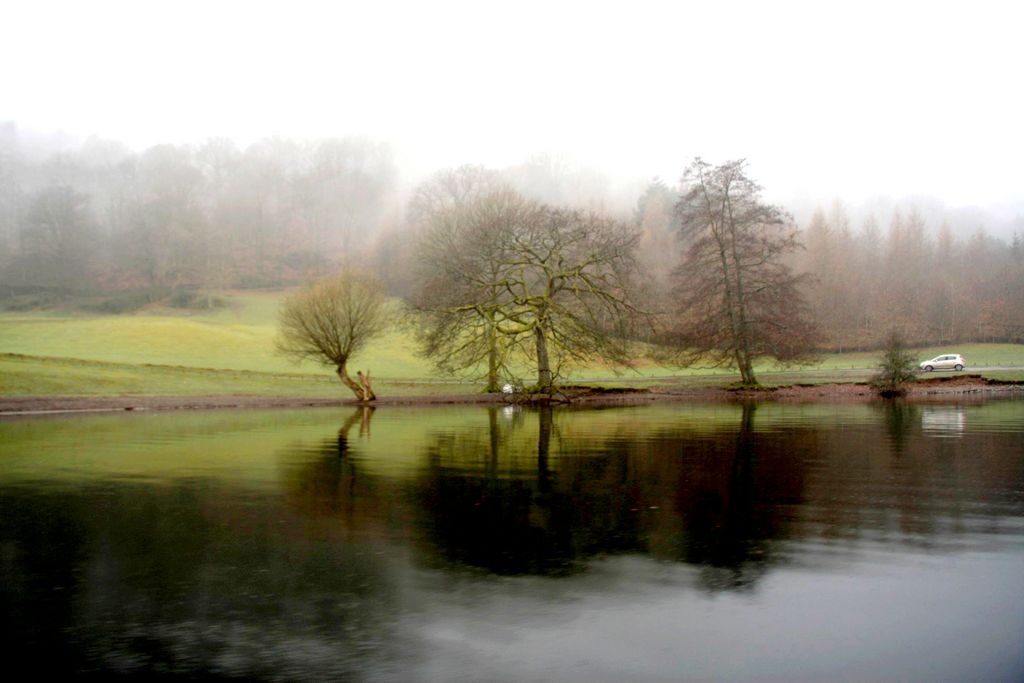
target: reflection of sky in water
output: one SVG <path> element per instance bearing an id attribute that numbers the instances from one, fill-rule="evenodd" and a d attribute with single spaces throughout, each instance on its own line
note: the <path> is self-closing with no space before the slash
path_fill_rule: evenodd
<path id="1" fill-rule="evenodd" d="M 487 680 L 879 680 L 1009 680 L 1024 672 L 1024 658 L 1016 653 L 1024 627 L 1020 606 L 1003 599 L 1017 589 L 1024 564 L 1019 559 L 966 557 L 953 559 L 920 558 L 912 563 L 871 564 L 851 571 L 811 572 L 788 568 L 772 574 L 755 594 L 731 593 L 710 595 L 694 589 L 692 568 L 662 565 L 635 558 L 621 558 L 601 563 L 585 576 L 572 578 L 552 596 L 545 595 L 542 579 L 513 580 L 499 587 L 487 582 L 456 588 L 453 599 L 426 604 L 423 615 L 404 626 L 430 655 L 416 674 L 435 681 L 451 674 L 452 663 L 460 663 Z"/>
<path id="2" fill-rule="evenodd" d="M 316 624 L 308 620 L 318 601 L 294 606 L 300 613 L 259 621 L 192 621 L 160 624 L 151 632 L 185 663 L 204 649 L 218 653 L 205 665 L 225 675 L 247 676 L 266 669 L 276 677 L 365 675 L 374 680 L 500 681 L 687 680 L 919 680 L 926 681 L 1017 680 L 1024 668 L 1019 648 L 1024 622 L 1020 605 L 1005 597 L 1017 591 L 1024 566 L 1019 556 L 966 556 L 951 558 L 919 557 L 910 562 L 870 561 L 860 566 L 819 571 L 786 568 L 772 574 L 754 593 L 708 593 L 696 587 L 695 568 L 663 564 L 637 557 L 618 557 L 594 564 L 587 573 L 565 579 L 535 577 L 470 579 L 411 569 L 404 565 L 387 567 L 393 586 L 384 622 L 371 617 L 366 624 Z M 133 656 L 106 652 L 107 663 L 132 670 Z M 373 613 L 382 609 L 380 604 L 360 606 Z"/>
<path id="3" fill-rule="evenodd" d="M 922 410 L 922 427 L 925 432 L 938 436 L 958 436 L 964 431 L 967 425 L 967 418 L 965 410 L 961 407 L 953 406 L 925 406 Z"/>
<path id="4" fill-rule="evenodd" d="M 403 680 L 1014 680 L 1024 675 L 1024 607 L 1019 598 L 1024 566 L 1024 424 L 1018 402 L 982 406 L 679 406 L 591 411 L 455 410 L 296 411 L 117 417 L 0 423 L 4 446 L 0 482 L 0 596 L 13 663 L 33 662 L 40 671 L 159 672 L 283 679 L 316 677 Z"/>

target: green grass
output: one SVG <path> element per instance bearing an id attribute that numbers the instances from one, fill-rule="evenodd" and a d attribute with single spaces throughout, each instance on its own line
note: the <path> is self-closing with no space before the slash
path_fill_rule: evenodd
<path id="1" fill-rule="evenodd" d="M 150 364 L 285 373 L 325 373 L 323 369 L 312 363 L 297 364 L 274 353 L 278 306 L 282 295 L 279 291 L 220 295 L 230 303 L 227 308 L 198 312 L 181 311 L 177 309 L 151 309 L 135 315 L 88 315 L 55 312 L 24 314 L 0 314 L 0 352 L 45 357 L 72 358 L 133 364 Z M 353 368 L 370 368 L 378 378 L 436 378 L 429 362 L 416 356 L 414 340 L 406 333 L 396 331 L 382 338 L 354 360 Z"/>
<path id="2" fill-rule="evenodd" d="M 959 353 L 967 358 L 969 371 L 971 366 L 1007 365 L 1014 366 L 1024 366 L 1024 345 L 1016 344 L 972 344 L 955 344 L 917 348 L 912 350 L 919 362 L 927 360 L 946 353 Z M 817 367 L 823 370 L 832 369 L 875 369 L 882 351 L 828 354 Z"/>
<path id="3" fill-rule="evenodd" d="M 269 373 L 240 370 L 226 370 L 150 365 L 136 365 L 66 358 L 47 358 L 0 354 L 0 395 L 116 396 L 121 395 L 148 395 L 157 396 L 252 395 L 351 399 L 351 392 L 332 374 Z M 408 396 L 447 393 L 470 393 L 480 388 L 466 383 L 441 381 L 379 380 L 374 383 L 379 394 Z"/>
<path id="4" fill-rule="evenodd" d="M 154 307 L 130 315 L 93 315 L 64 311 L 0 313 L 0 395 L 106 395 L 129 394 L 176 395 L 247 394 L 322 397 L 346 396 L 332 370 L 310 363 L 296 364 L 274 352 L 278 308 L 284 291 L 218 292 L 226 307 L 201 311 Z M 352 369 L 371 368 L 380 395 L 471 392 L 480 387 L 437 375 L 430 362 L 416 355 L 416 344 L 409 330 L 395 330 L 352 361 Z M 612 386 L 724 386 L 735 382 L 737 373 L 727 368 L 668 368 L 647 364 L 618 375 L 604 367 L 586 368 L 572 374 L 566 381 L 597 383 Z M 880 351 L 825 355 L 817 365 L 801 369 L 783 369 L 768 361 L 755 367 L 759 380 L 766 386 L 866 380 L 877 366 Z M 986 373 L 997 379 L 1021 379 L 1024 374 L 1024 345 L 994 344 L 963 344 L 914 350 L 921 361 L 949 351 L 964 354 L 972 365 L 1019 365 L 1022 370 Z"/>
<path id="5" fill-rule="evenodd" d="M 800 367 L 781 367 L 768 359 L 755 364 L 755 374 L 762 385 L 772 387 L 799 383 L 820 384 L 836 382 L 867 382 L 877 370 L 882 351 L 822 355 L 816 364 Z M 581 381 L 597 381 L 608 386 L 636 386 L 645 387 L 670 386 L 680 388 L 703 386 L 724 386 L 734 383 L 739 375 L 730 368 L 695 368 L 672 369 L 655 366 L 648 366 L 614 375 L 609 370 L 589 369 L 577 374 L 575 378 Z M 965 356 L 968 362 L 967 372 L 971 372 L 971 366 L 1016 366 L 1021 370 L 985 371 L 984 376 L 996 379 L 1012 380 L 1024 378 L 1024 345 L 1006 344 L 961 344 L 941 347 L 930 347 L 913 350 L 914 355 L 921 361 L 946 353 L 958 352 Z M 945 376 L 950 373 L 938 372 L 933 376 Z"/>

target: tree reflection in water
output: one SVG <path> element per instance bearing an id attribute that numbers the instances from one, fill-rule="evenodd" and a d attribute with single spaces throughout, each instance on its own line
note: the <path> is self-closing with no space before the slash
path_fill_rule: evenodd
<path id="1" fill-rule="evenodd" d="M 760 453 L 754 429 L 755 405 L 743 405 L 738 429 L 694 435 L 683 429 L 642 439 L 598 443 L 559 438 L 558 421 L 550 408 L 538 408 L 535 468 L 531 474 L 520 469 L 497 475 L 500 444 L 506 439 L 492 413 L 487 434 L 438 435 L 428 449 L 430 466 L 419 477 L 420 525 L 426 560 L 459 564 L 501 575 L 530 574 L 562 575 L 581 571 L 588 561 L 613 554 L 639 553 L 700 566 L 702 584 L 709 590 L 738 589 L 755 583 L 773 559 L 773 541 L 786 532 L 779 502 L 798 502 L 801 492 L 800 459 Z M 478 449 L 488 449 L 488 467 L 482 471 L 472 465 Z M 760 471 L 758 467 L 759 458 L 766 458 L 772 466 Z"/>
<path id="2" fill-rule="evenodd" d="M 354 538 L 334 520 L 364 516 L 364 511 L 351 508 L 356 488 L 355 470 L 345 456 L 351 452 L 350 432 L 357 423 L 366 435 L 372 413 L 360 408 L 302 472 L 290 481 L 291 511 L 281 507 L 277 498 L 225 481 L 184 479 L 173 482 L 114 481 L 67 490 L 59 487 L 30 495 L 13 489 L 0 496 L 0 547 L 7 552 L 1 565 L 0 611 L 4 616 L 8 663 L 16 672 L 30 663 L 36 675 L 63 673 L 177 675 L 275 680 L 308 677 L 336 680 L 358 678 L 391 656 L 395 589 L 384 559 L 369 540 Z M 309 656 L 329 650 L 331 657 Z"/>
<path id="3" fill-rule="evenodd" d="M 564 574 L 577 570 L 569 532 L 571 528 L 571 500 L 552 490 L 549 457 L 553 423 L 551 407 L 537 410 L 538 432 L 532 468 L 501 469 L 501 457 L 510 436 L 507 432 L 520 426 L 514 422 L 506 427 L 498 423 L 498 408 L 489 408 L 488 433 L 437 434 L 427 449 L 427 467 L 418 478 L 416 496 L 421 506 L 418 523 L 425 551 L 424 560 L 429 564 L 440 562 L 456 563 L 498 574 Z M 486 464 L 480 469 L 481 453 Z"/>
<path id="4" fill-rule="evenodd" d="M 921 407 L 910 404 L 901 399 L 887 399 L 879 404 L 884 414 L 884 422 L 892 443 L 894 453 L 900 455 L 906 450 L 907 440 L 913 431 L 920 431 L 921 425 Z"/>
<path id="5" fill-rule="evenodd" d="M 369 438 L 371 422 L 375 408 L 366 405 L 355 408 L 342 424 L 335 438 L 325 441 L 312 457 L 303 456 L 303 468 L 292 473 L 288 480 L 288 499 L 293 508 L 312 516 L 339 516 L 344 520 L 352 521 L 356 517 L 355 503 L 356 467 L 352 461 L 353 447 L 351 433 L 355 425 L 359 424 L 358 437 Z"/>
<path id="6" fill-rule="evenodd" d="M 932 623 L 941 626 L 929 643 L 948 642 L 947 613 L 976 647 L 1011 638 L 1020 611 L 992 620 L 992 610 L 1009 606 L 1020 556 L 1023 481 L 1019 455 L 1024 445 L 1018 406 L 1009 404 L 968 416 L 989 428 L 964 430 L 968 415 L 946 411 L 957 438 L 930 436 L 916 410 L 891 405 L 832 409 L 755 405 L 668 409 L 387 411 L 386 416 L 361 407 L 346 415 L 295 412 L 268 426 L 265 413 L 155 417 L 146 421 L 99 419 L 24 424 L 25 439 L 51 426 L 70 433 L 68 456 L 52 456 L 31 447 L 32 479 L 0 478 L 0 599 L 10 663 L 42 673 L 145 673 L 280 679 L 310 677 L 327 679 L 416 678 L 420 663 L 451 655 L 451 668 L 429 669 L 439 677 L 461 670 L 464 640 L 495 647 L 478 651 L 477 666 L 506 649 L 506 634 L 549 633 L 607 644 L 623 611 L 633 614 L 650 658 L 665 654 L 659 636 L 712 616 L 724 641 L 753 622 L 778 624 L 798 644 L 816 635 L 797 626 L 806 612 L 790 599 L 845 599 L 851 582 L 863 590 L 845 608 L 856 624 L 866 598 L 880 621 L 902 626 L 907 609 L 918 611 L 911 630 L 927 634 Z M 766 601 L 720 601 L 746 611 L 712 610 L 689 592 L 693 586 L 708 592 L 757 590 Z M 909 583 L 874 596 L 875 562 L 909 569 Z M 937 558 L 925 576 L 937 590 L 901 600 L 923 557 Z M 88 440 L 88 428 L 130 427 L 131 438 Z M 992 553 L 984 581 L 978 582 L 969 562 Z M 830 625 L 836 613 L 831 602 L 810 615 Z M 557 661 L 542 634 L 532 653 Z M 950 576 L 960 584 L 933 616 Z M 620 660 L 593 676 L 614 679 Z M 602 614 L 604 626 L 588 630 L 593 615 Z M 495 631 L 473 639 L 480 624 Z M 568 656 L 594 654 L 588 645 Z M 759 581 L 770 569 L 779 581 Z M 997 644 L 995 655 L 1016 650 Z"/>

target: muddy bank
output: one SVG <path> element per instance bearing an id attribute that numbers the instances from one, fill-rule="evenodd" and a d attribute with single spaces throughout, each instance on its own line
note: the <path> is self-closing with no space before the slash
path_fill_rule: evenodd
<path id="1" fill-rule="evenodd" d="M 960 375 L 919 380 L 906 385 L 907 393 L 903 399 L 922 403 L 931 400 L 967 400 L 973 397 L 981 398 L 1004 396 L 1015 396 L 1024 397 L 1024 383 L 986 379 L 978 375 Z M 766 393 L 765 398 L 773 400 L 809 400 L 830 401 L 853 400 L 868 401 L 881 400 L 875 390 L 866 383 L 837 383 L 820 385 L 796 385 L 778 388 L 764 392 L 731 392 L 738 396 L 759 397 Z"/>
<path id="2" fill-rule="evenodd" d="M 256 409 L 347 406 L 357 404 L 345 398 L 329 399 L 236 395 L 214 396 L 110 396 L 96 397 L 74 396 L 44 396 L 0 397 L 0 416 L 9 415 L 85 412 L 112 412 L 227 409 L 241 408 Z M 505 404 L 501 397 L 481 394 L 473 395 L 385 397 L 377 401 L 373 405 L 458 404 Z"/>
<path id="3" fill-rule="evenodd" d="M 323 399 L 262 396 L 133 396 L 99 397 L 64 396 L 0 397 L 0 416 L 143 411 L 325 407 L 355 405 L 354 401 L 343 398 Z M 873 401 L 878 399 L 871 387 L 861 382 L 813 385 L 796 385 L 752 391 L 717 388 L 656 388 L 645 390 L 591 390 L 584 387 L 572 387 L 554 401 L 590 406 L 637 405 L 671 401 L 727 401 L 760 400 L 794 402 L 822 402 Z M 921 380 L 908 385 L 907 400 L 918 401 L 966 400 L 1005 396 L 1024 397 L 1024 383 L 1008 383 L 985 379 L 977 375 L 960 375 Z M 504 405 L 511 401 L 505 395 L 465 394 L 397 397 L 381 397 L 374 406 L 421 406 L 455 404 L 468 405 Z"/>

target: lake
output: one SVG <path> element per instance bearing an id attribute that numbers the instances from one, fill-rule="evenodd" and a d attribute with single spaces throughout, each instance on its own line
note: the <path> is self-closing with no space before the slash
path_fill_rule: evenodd
<path id="1" fill-rule="evenodd" d="M 112 414 L 0 421 L 0 600 L 3 658 L 9 670 L 48 674 L 130 674 L 385 681 L 1024 680 L 1024 400 L 969 404 L 680 404 L 587 410 L 455 407 Z"/>

